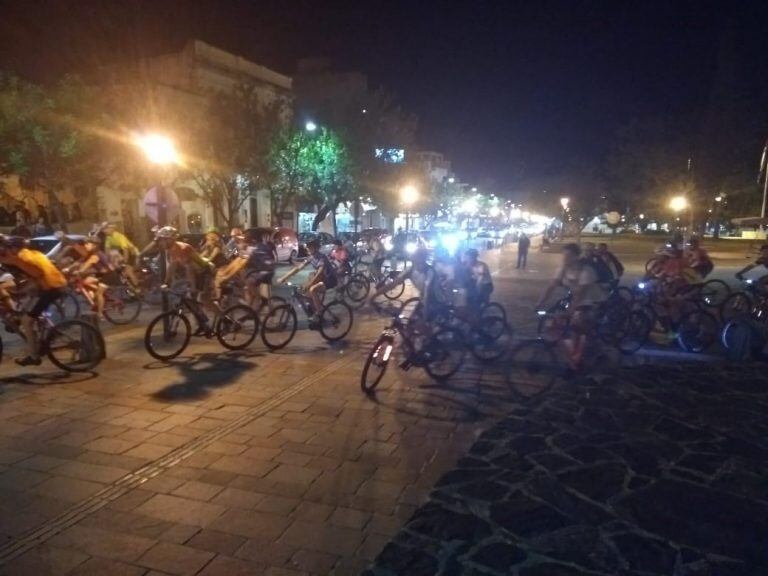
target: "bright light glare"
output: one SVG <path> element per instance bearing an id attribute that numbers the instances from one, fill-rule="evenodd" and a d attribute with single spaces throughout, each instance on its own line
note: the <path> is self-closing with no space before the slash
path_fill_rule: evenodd
<path id="1" fill-rule="evenodd" d="M 160 165 L 174 164 L 179 162 L 179 157 L 173 142 L 167 137 L 158 134 L 139 135 L 135 139 L 136 145 L 140 147 L 150 162 Z"/>
<path id="2" fill-rule="evenodd" d="M 569 197 L 561 197 L 560 200 L 561 205 L 564 210 L 567 210 L 570 200 Z"/>
<path id="3" fill-rule="evenodd" d="M 443 246 L 448 252 L 453 253 L 459 248 L 460 239 L 457 234 L 444 234 L 441 238 L 441 242 Z"/>
<path id="4" fill-rule="evenodd" d="M 417 243 L 413 242 L 408 242 L 406 246 L 406 251 L 408 254 L 412 254 L 416 251 L 418 247 Z"/>
<path id="5" fill-rule="evenodd" d="M 478 202 L 476 197 L 470 197 L 463 202 L 461 206 L 461 212 L 469 214 L 473 214 L 477 213 L 478 209 Z"/>
<path id="6" fill-rule="evenodd" d="M 448 183 L 452 184 L 455 183 L 455 178 L 453 177 L 449 177 L 448 179 Z"/>
<path id="7" fill-rule="evenodd" d="M 713 199 L 717 202 L 721 202 L 723 198 L 721 197 L 723 196 L 718 196 Z"/>
<path id="8" fill-rule="evenodd" d="M 417 201 L 419 197 L 419 193 L 416 187 L 412 185 L 406 185 L 401 189 L 400 193 L 401 199 L 404 204 L 409 206 L 413 204 Z"/>
<path id="9" fill-rule="evenodd" d="M 495 206 L 490 209 L 490 216 L 495 218 L 499 216 L 501 212 L 500 208 L 496 206 Z"/>
<path id="10" fill-rule="evenodd" d="M 670 201 L 669 206 L 673 211 L 678 212 L 685 210 L 688 206 L 688 202 L 686 198 L 682 196 L 675 196 Z"/>
<path id="11" fill-rule="evenodd" d="M 382 244 L 384 248 L 389 251 L 393 250 L 394 246 L 392 239 L 390 237 L 386 237 Z"/>
<path id="12" fill-rule="evenodd" d="M 314 132 L 317 128 L 317 126 L 315 122 L 311 121 L 307 121 L 305 124 L 305 130 L 309 132 Z"/>

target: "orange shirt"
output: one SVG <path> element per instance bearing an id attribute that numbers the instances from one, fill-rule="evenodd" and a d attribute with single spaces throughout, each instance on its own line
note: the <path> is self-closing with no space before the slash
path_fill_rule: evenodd
<path id="1" fill-rule="evenodd" d="M 43 254 L 39 252 L 25 248 L 21 248 L 16 255 L 8 255 L 2 259 L 2 263 L 10 265 L 17 268 L 36 283 L 41 290 L 50 290 L 62 288 L 67 285 L 66 279 L 59 269 Z"/>

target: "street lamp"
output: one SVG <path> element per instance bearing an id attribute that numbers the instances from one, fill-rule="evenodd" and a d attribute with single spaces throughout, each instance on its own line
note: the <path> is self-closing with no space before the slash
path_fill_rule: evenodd
<path id="1" fill-rule="evenodd" d="M 476 193 L 478 191 L 477 187 L 472 187 L 471 190 L 471 192 Z"/>
<path id="2" fill-rule="evenodd" d="M 419 200 L 419 191 L 413 184 L 409 184 L 402 187 L 400 191 L 400 198 L 406 208 L 406 233 L 409 229 L 410 215 L 410 210 L 413 204 Z"/>
<path id="3" fill-rule="evenodd" d="M 144 153 L 146 157 L 151 163 L 159 165 L 179 164 L 180 159 L 172 140 L 165 136 L 158 134 L 147 134 L 145 135 L 139 135 L 134 138 L 134 142 Z"/>
<path id="4" fill-rule="evenodd" d="M 315 122 L 311 121 L 307 121 L 305 124 L 305 130 L 308 132 L 313 132 L 317 130 L 317 125 Z"/>
<path id="5" fill-rule="evenodd" d="M 561 205 L 564 211 L 567 211 L 570 202 L 570 198 L 568 197 L 561 197 L 560 200 Z"/>
<path id="6" fill-rule="evenodd" d="M 676 196 L 671 199 L 669 205 L 670 209 L 676 213 L 681 212 L 688 208 L 688 203 L 687 199 L 683 196 Z"/>

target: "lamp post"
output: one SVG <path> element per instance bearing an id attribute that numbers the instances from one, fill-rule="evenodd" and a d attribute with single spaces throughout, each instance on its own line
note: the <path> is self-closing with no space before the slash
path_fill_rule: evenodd
<path id="1" fill-rule="evenodd" d="M 163 168 L 180 162 L 180 157 L 172 140 L 165 136 L 158 134 L 146 134 L 134 137 L 134 142 L 142 151 L 149 162 L 159 168 Z M 159 181 L 156 186 L 157 220 L 156 224 L 160 227 L 167 225 L 167 199 L 161 177 L 157 177 Z M 167 258 L 161 251 L 159 257 L 159 272 L 162 282 L 165 282 L 167 267 Z M 168 310 L 168 294 L 164 291 L 161 296 L 163 312 Z M 168 330 L 168 325 L 166 321 L 164 329 Z"/>
<path id="2" fill-rule="evenodd" d="M 410 222 L 410 210 L 412 206 L 419 198 L 419 192 L 415 185 L 409 184 L 401 187 L 400 194 L 401 200 L 406 209 L 406 234 L 409 230 Z"/>
<path id="3" fill-rule="evenodd" d="M 676 217 L 676 222 L 680 222 L 679 214 L 685 210 L 689 208 L 689 202 L 685 196 L 674 196 L 670 201 L 669 206 L 671 210 L 675 213 Z M 677 234 L 678 238 L 680 235 L 679 228 L 679 224 L 677 224 L 678 227 Z M 690 226 L 692 229 L 692 213 L 691 218 Z"/>

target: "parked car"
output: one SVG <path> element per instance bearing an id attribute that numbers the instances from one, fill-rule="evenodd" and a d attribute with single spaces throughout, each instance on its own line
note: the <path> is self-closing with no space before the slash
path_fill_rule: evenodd
<path id="1" fill-rule="evenodd" d="M 299 242 L 295 231 L 289 228 L 278 227 L 273 229 L 264 227 L 250 228 L 245 232 L 249 233 L 253 232 L 260 235 L 269 235 L 277 250 L 278 262 L 291 262 L 299 256 Z"/>
<path id="2" fill-rule="evenodd" d="M 330 234 L 323 232 L 301 232 L 298 236 L 300 246 L 299 251 L 299 257 L 307 257 L 306 244 L 311 240 L 317 240 L 320 245 L 320 249 L 321 253 L 328 255 L 332 250 L 334 246 L 334 237 Z"/>

